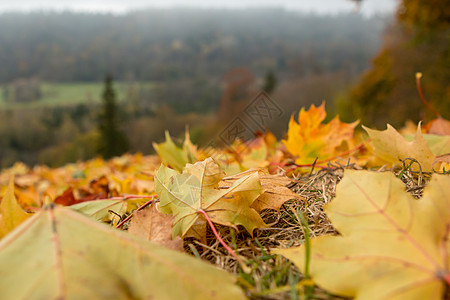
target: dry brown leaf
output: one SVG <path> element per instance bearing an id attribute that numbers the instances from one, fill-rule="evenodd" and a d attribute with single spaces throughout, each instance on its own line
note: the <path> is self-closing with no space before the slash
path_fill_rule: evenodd
<path id="1" fill-rule="evenodd" d="M 297 199 L 306 200 L 297 194 L 287 187 L 292 181 L 289 177 L 285 176 L 267 174 L 259 170 L 259 176 L 263 192 L 254 202 L 251 207 L 260 213 L 264 209 L 270 209 L 277 210 L 287 201 L 293 199 Z M 224 187 L 228 187 L 235 181 L 247 173 L 248 172 L 243 172 L 243 173 L 228 177 L 223 179 L 219 186 Z"/>
<path id="2" fill-rule="evenodd" d="M 432 134 L 441 135 L 450 135 L 450 121 L 440 118 L 438 118 L 433 120 L 428 123 L 429 127 L 428 133 Z"/>
<path id="3" fill-rule="evenodd" d="M 167 248 L 183 252 L 183 240 L 179 237 L 175 237 L 172 241 L 172 233 L 171 235 L 174 217 L 170 215 L 164 214 L 158 211 L 155 204 L 140 211 L 135 211 L 129 227 L 128 232 L 145 240 L 151 241 Z"/>
<path id="4" fill-rule="evenodd" d="M 205 220 L 203 219 L 197 219 L 196 221 L 189 230 L 184 237 L 185 239 L 187 238 L 191 238 L 195 239 L 204 244 L 208 243 L 207 242 L 206 237 L 206 233 L 207 225 Z"/>
<path id="5" fill-rule="evenodd" d="M 75 198 L 72 187 L 69 187 L 64 193 L 58 196 L 54 201 L 54 203 L 65 206 L 75 205 L 74 204 L 80 203 L 80 201 L 77 201 Z"/>

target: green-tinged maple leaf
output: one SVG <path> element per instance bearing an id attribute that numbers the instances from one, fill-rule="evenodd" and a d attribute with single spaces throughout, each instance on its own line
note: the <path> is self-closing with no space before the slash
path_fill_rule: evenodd
<path id="1" fill-rule="evenodd" d="M 45 207 L 0 241 L 0 295 L 5 299 L 245 299 L 241 289 L 234 284 L 236 280 L 234 276 L 188 255 L 167 249 L 94 221 L 66 207 L 50 205 Z"/>
<path id="2" fill-rule="evenodd" d="M 157 143 L 153 143 L 154 148 L 165 165 L 167 165 L 179 171 L 181 171 L 187 163 L 193 163 L 196 161 L 197 153 L 197 148 L 191 143 L 189 133 L 186 129 L 185 140 L 182 148 L 178 147 L 172 140 L 167 130 L 165 133 L 166 142 L 158 144 Z"/>
<path id="3" fill-rule="evenodd" d="M 14 194 L 14 177 L 11 177 L 7 188 L 1 202 L 0 207 L 0 238 L 4 236 L 15 228 L 21 223 L 27 219 L 30 215 L 23 210 L 17 202 L 16 198 Z"/>
<path id="4" fill-rule="evenodd" d="M 257 172 L 252 173 L 237 180 L 228 188 L 219 190 L 219 183 L 224 175 L 219 165 L 213 159 L 209 158 L 203 161 L 187 165 L 181 174 L 162 165 L 156 173 L 155 178 L 155 187 L 160 200 L 159 211 L 168 214 L 173 214 L 175 218 L 172 236 L 184 236 L 199 218 L 204 218 L 199 213 L 199 209 L 207 212 L 213 222 L 225 225 L 243 225 L 251 234 L 255 228 L 267 227 L 256 211 L 250 207 L 255 200 L 261 193 L 261 186 Z"/>
<path id="5" fill-rule="evenodd" d="M 442 154 L 450 152 L 450 142 L 440 139 L 447 137 L 438 137 L 438 139 L 431 139 L 430 141 L 437 154 L 433 153 L 429 146 L 421 131 L 420 123 L 417 129 L 416 135 L 413 140 L 409 141 L 406 139 L 391 126 L 388 123 L 387 129 L 383 131 L 373 130 L 363 126 L 371 138 L 374 149 L 374 153 L 378 161 L 374 162 L 380 164 L 386 164 L 390 166 L 401 165 L 401 160 L 408 158 L 414 158 L 419 162 L 422 170 L 428 172 L 432 170 L 432 166 L 436 155 Z M 420 169 L 417 164 L 412 164 L 412 169 L 416 171 Z"/>
<path id="6" fill-rule="evenodd" d="M 432 153 L 437 156 L 442 155 L 449 153 L 450 153 L 450 135 L 445 136 L 441 135 L 427 134 L 423 134 L 423 137 Z M 405 135 L 405 139 L 409 141 L 413 141 L 415 137 L 416 136 L 409 135 Z"/>
<path id="7" fill-rule="evenodd" d="M 391 173 L 346 170 L 342 181 L 338 184 L 335 199 L 325 207 L 325 212 L 342 236 L 323 236 L 313 239 L 311 245 L 311 259 L 309 269 L 312 278 L 317 285 L 333 293 L 362 300 L 389 299 L 393 300 L 408 299 L 442 299 L 446 285 L 450 280 L 449 266 L 450 248 L 450 176 L 434 174 L 424 192 L 422 199 L 417 200 L 405 191 L 404 184 Z M 302 271 L 305 266 L 305 247 L 301 247 L 275 251 L 291 259 Z"/>
<path id="8" fill-rule="evenodd" d="M 297 123 L 292 115 L 289 123 L 288 136 L 283 142 L 289 152 L 296 157 L 296 164 L 308 164 L 313 163 L 315 159 L 321 160 L 333 157 L 348 149 L 342 149 L 342 145 L 346 143 L 350 144 L 353 137 L 354 129 L 359 122 L 349 123 L 342 123 L 337 116 L 327 124 L 321 124 L 326 116 L 325 107 L 325 103 L 318 107 L 312 105 L 307 112 L 303 107 L 299 114 Z"/>
<path id="9" fill-rule="evenodd" d="M 119 199 L 121 200 L 99 200 L 87 201 L 70 206 L 70 208 L 75 210 L 88 216 L 98 221 L 106 220 L 112 217 L 111 211 L 119 215 L 123 214 L 127 211 L 128 203 L 127 205 L 128 200 Z"/>

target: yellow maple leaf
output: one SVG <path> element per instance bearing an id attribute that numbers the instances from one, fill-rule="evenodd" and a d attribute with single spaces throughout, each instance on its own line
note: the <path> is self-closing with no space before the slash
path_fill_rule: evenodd
<path id="1" fill-rule="evenodd" d="M 4 236 L 15 228 L 21 223 L 27 219 L 30 215 L 23 210 L 19 205 L 14 194 L 14 177 L 11 177 L 8 187 L 5 192 L 0 205 L 0 238 Z"/>
<path id="2" fill-rule="evenodd" d="M 287 139 L 282 141 L 289 152 L 296 157 L 296 164 L 308 164 L 313 163 L 316 157 L 319 161 L 333 157 L 346 150 L 341 148 L 342 144 L 346 142 L 350 144 L 353 137 L 354 129 L 357 125 L 359 121 L 351 123 L 342 123 L 337 116 L 327 124 L 322 123 L 326 116 L 324 101 L 320 106 L 316 107 L 313 104 L 307 112 L 303 107 L 299 113 L 298 122 L 295 121 L 294 116 L 290 119 Z"/>
<path id="3" fill-rule="evenodd" d="M 1 268 L 0 293 L 2 299 L 206 299 L 237 300 L 246 299 L 242 289 L 235 284 L 237 277 L 189 255 L 170 250 L 99 223 L 63 206 L 47 205 L 33 216 L 20 230 L 15 230 L 0 242 L 0 264 Z"/>
<path id="4" fill-rule="evenodd" d="M 400 165 L 402 159 L 411 158 L 416 159 L 420 164 L 421 170 L 427 172 L 431 172 L 436 155 L 442 155 L 450 152 L 450 140 L 445 136 L 437 136 L 423 135 L 420 124 L 418 125 L 415 137 L 412 141 L 409 141 L 398 132 L 392 126 L 388 124 L 386 130 L 381 131 L 370 129 L 364 126 L 363 127 L 367 132 L 372 141 L 374 147 L 373 151 L 376 159 L 372 164 L 385 164 L 389 166 Z M 419 166 L 416 164 L 412 164 L 411 169 L 415 171 L 419 171 Z M 436 153 L 432 153 L 434 149 Z M 428 138 L 428 144 L 426 137 Z"/>
<path id="5" fill-rule="evenodd" d="M 434 174 L 424 193 L 423 198 L 418 200 L 406 192 L 403 183 L 391 173 L 378 173 L 366 171 L 346 170 L 342 181 L 338 184 L 335 199 L 325 207 L 327 215 L 341 236 L 322 236 L 311 241 L 311 257 L 309 269 L 312 278 L 317 285 L 333 293 L 365 300 L 386 299 L 396 300 L 405 299 L 442 299 L 445 288 L 445 282 L 450 283 L 449 263 L 450 249 L 449 239 L 450 235 L 450 176 Z M 275 252 L 284 255 L 295 263 L 303 271 L 305 267 L 305 246 L 295 248 L 279 250 Z"/>

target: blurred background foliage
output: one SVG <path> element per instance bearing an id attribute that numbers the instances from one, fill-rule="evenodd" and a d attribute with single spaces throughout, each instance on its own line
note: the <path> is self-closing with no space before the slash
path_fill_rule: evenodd
<path id="1" fill-rule="evenodd" d="M 415 72 L 423 72 L 422 86 L 427 99 L 438 112 L 445 118 L 450 119 L 450 6 L 447 0 L 403 0 L 397 11 L 395 21 L 385 30 L 382 49 L 375 57 L 369 70 L 362 75 L 361 80 L 338 101 L 341 113 L 348 121 L 359 117 L 364 124 L 374 125 L 380 128 L 384 127 L 387 122 L 395 126 L 402 126 L 407 119 L 417 122 L 433 117 L 433 113 L 425 109 L 423 104 L 419 99 L 415 81 Z"/>

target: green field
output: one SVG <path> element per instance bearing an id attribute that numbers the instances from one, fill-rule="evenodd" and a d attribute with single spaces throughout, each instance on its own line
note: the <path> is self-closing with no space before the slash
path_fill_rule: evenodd
<path id="1" fill-rule="evenodd" d="M 42 98 L 36 101 L 21 103 L 7 102 L 4 98 L 4 94 L 0 92 L 0 108 L 16 109 L 31 108 L 37 108 L 57 106 L 70 106 L 80 104 L 95 104 L 100 102 L 103 88 L 103 82 L 84 83 L 80 82 L 62 83 L 52 83 L 46 82 L 41 84 Z M 124 101 L 126 97 L 128 89 L 130 88 L 130 83 L 122 82 L 116 82 L 114 85 L 116 91 L 116 95 L 119 102 Z M 140 83 L 135 83 L 134 86 L 136 86 L 148 88 L 153 86 L 153 84 L 149 82 L 144 82 Z"/>

